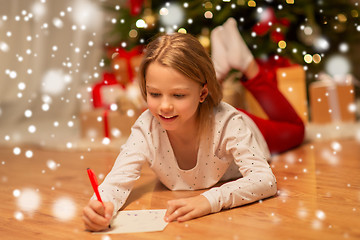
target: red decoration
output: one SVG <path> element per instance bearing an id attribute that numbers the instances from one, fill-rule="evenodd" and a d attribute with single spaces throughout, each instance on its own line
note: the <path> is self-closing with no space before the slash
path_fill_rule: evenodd
<path id="1" fill-rule="evenodd" d="M 285 37 L 283 33 L 275 31 L 277 27 L 284 27 L 288 28 L 290 26 L 290 22 L 288 19 L 284 18 L 280 19 L 276 18 L 274 10 L 271 8 L 267 8 L 264 13 L 263 16 L 267 16 L 264 18 L 259 22 L 255 25 L 254 25 L 252 29 L 256 34 L 260 36 L 264 36 L 266 34 L 270 31 L 270 35 L 271 39 L 275 42 L 278 42 L 282 40 L 285 40 Z"/>
<path id="2" fill-rule="evenodd" d="M 277 43 L 282 40 L 285 40 L 285 36 L 281 33 L 279 32 L 273 31 L 270 33 L 270 37 L 272 40 L 273 41 Z"/>
<path id="3" fill-rule="evenodd" d="M 100 89 L 104 86 L 107 85 L 114 85 L 119 84 L 116 79 L 115 75 L 114 74 L 105 72 L 103 75 L 102 82 L 95 84 L 92 90 L 92 92 L 93 104 L 94 108 L 104 107 L 108 109 L 109 109 L 110 106 L 104 106 L 103 102 L 102 101 Z M 124 87 L 123 85 L 122 87 Z"/>
<path id="4" fill-rule="evenodd" d="M 104 131 L 104 135 L 106 138 L 110 138 L 109 128 L 108 115 L 108 111 L 106 110 L 105 109 L 103 115 Z"/>
<path id="5" fill-rule="evenodd" d="M 293 65 L 295 65 L 289 61 L 291 60 L 281 56 L 274 57 L 276 56 L 272 56 L 265 60 L 260 59 L 256 59 L 257 62 L 260 68 L 265 69 L 265 72 L 267 76 L 266 78 L 269 79 L 274 79 L 276 82 L 276 71 L 278 68 L 289 67 Z"/>
<path id="6" fill-rule="evenodd" d="M 139 15 L 142 9 L 142 8 L 144 1 L 145 0 L 131 0 L 129 1 L 130 9 L 130 13 L 132 16 L 136 16 Z"/>
<path id="7" fill-rule="evenodd" d="M 132 82 L 134 77 L 134 75 L 132 63 L 132 58 L 133 58 L 142 54 L 143 46 L 138 45 L 129 51 L 128 51 L 123 48 L 109 48 L 108 51 L 108 56 L 112 56 L 115 52 L 119 54 L 112 60 L 121 59 L 125 59 L 126 63 L 127 70 L 129 81 Z"/>

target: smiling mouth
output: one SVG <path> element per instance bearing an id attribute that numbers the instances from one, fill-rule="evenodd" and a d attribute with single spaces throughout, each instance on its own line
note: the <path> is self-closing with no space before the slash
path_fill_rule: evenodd
<path id="1" fill-rule="evenodd" d="M 173 116 L 167 116 L 159 115 L 162 119 L 167 120 L 171 120 L 177 118 L 177 115 Z"/>

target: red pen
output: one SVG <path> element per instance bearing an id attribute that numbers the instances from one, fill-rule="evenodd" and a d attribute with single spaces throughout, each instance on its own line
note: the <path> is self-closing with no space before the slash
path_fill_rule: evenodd
<path id="1" fill-rule="evenodd" d="M 87 168 L 87 172 L 92 186 L 96 196 L 99 202 L 100 201 L 103 205 L 103 202 L 99 193 L 98 188 L 98 184 L 96 176 L 94 172 L 89 168 Z"/>
<path id="2" fill-rule="evenodd" d="M 104 204 L 99 193 L 98 188 L 98 184 L 96 176 L 94 172 L 89 168 L 87 168 L 87 172 L 92 186 L 96 196 L 98 200 L 99 201 L 101 202 L 104 207 Z M 109 223 L 108 227 L 111 228 L 111 226 Z"/>

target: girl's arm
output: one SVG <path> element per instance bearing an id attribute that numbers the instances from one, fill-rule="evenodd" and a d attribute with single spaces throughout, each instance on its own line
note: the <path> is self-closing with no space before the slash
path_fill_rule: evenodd
<path id="1" fill-rule="evenodd" d="M 142 130 L 135 125 L 134 124 L 131 134 L 126 143 L 122 147 L 121 151 L 116 160 L 112 169 L 105 178 L 103 182 L 99 187 L 99 192 L 103 200 L 113 203 L 114 207 L 113 211 L 113 215 L 115 215 L 119 209 L 123 206 L 131 191 L 134 183 L 140 176 L 141 169 L 143 164 L 149 157 L 149 147 L 145 138 Z"/>
<path id="2" fill-rule="evenodd" d="M 121 151 L 117 158 L 113 167 L 104 180 L 102 184 L 98 187 L 103 203 L 103 204 L 97 200 L 95 194 L 90 200 L 87 206 L 84 207 L 83 214 L 83 219 L 86 229 L 93 231 L 98 231 L 107 228 L 112 218 L 124 204 L 132 189 L 134 183 L 140 176 L 142 165 L 145 161 L 151 157 L 150 149 L 149 145 L 151 141 L 149 138 L 149 134 L 143 132 L 149 133 L 151 119 L 148 114 L 144 113 L 136 122 L 132 128 L 131 134 L 126 143 L 121 147 Z M 148 139 L 144 136 L 148 134 Z"/>
<path id="3" fill-rule="evenodd" d="M 218 157 L 228 161 L 234 161 L 238 167 L 243 177 L 227 183 L 219 187 L 213 188 L 202 194 L 194 197 L 178 199 L 169 201 L 165 218 L 166 221 L 185 221 L 206 215 L 212 212 L 217 212 L 224 208 L 231 208 L 259 200 L 277 194 L 276 181 L 274 176 L 267 161 L 270 156 L 266 144 L 259 131 L 251 120 L 244 121 L 243 116 L 239 114 L 233 115 L 232 113 L 226 120 L 222 119 L 226 124 L 217 126 L 215 133 L 219 132 L 220 139 L 214 142 L 215 147 L 214 152 L 218 152 Z"/>
<path id="4" fill-rule="evenodd" d="M 101 185 L 98 187 L 101 197 L 104 202 L 111 202 L 114 206 L 112 215 L 115 215 L 124 204 L 130 193 L 133 187 L 134 182 L 139 178 L 141 169 L 144 162 L 152 158 L 153 150 L 152 144 L 153 144 L 151 131 L 153 118 L 149 111 L 145 111 L 137 120 L 131 129 L 131 133 L 125 144 L 121 146 L 121 150 L 111 170 L 105 178 Z M 93 199 L 97 199 L 94 195 Z"/>
<path id="5" fill-rule="evenodd" d="M 276 180 L 267 161 L 269 156 L 268 150 L 262 136 L 259 136 L 260 133 L 252 121 L 247 121 L 247 116 L 238 115 L 232 118 L 223 129 L 224 133 L 220 145 L 223 150 L 220 155 L 231 157 L 236 164 L 242 176 L 242 177 L 233 181 L 223 184 L 222 186 L 213 188 L 202 194 L 209 200 L 211 207 L 211 212 L 217 212 L 223 209 L 231 208 L 253 202 L 275 195 L 277 191 Z"/>

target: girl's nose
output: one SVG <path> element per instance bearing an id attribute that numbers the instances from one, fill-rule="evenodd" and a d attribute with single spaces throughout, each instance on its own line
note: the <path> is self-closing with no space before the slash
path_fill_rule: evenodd
<path id="1" fill-rule="evenodd" d="M 161 110 L 167 112 L 173 110 L 173 104 L 170 100 L 165 97 L 164 97 L 161 102 Z"/>

